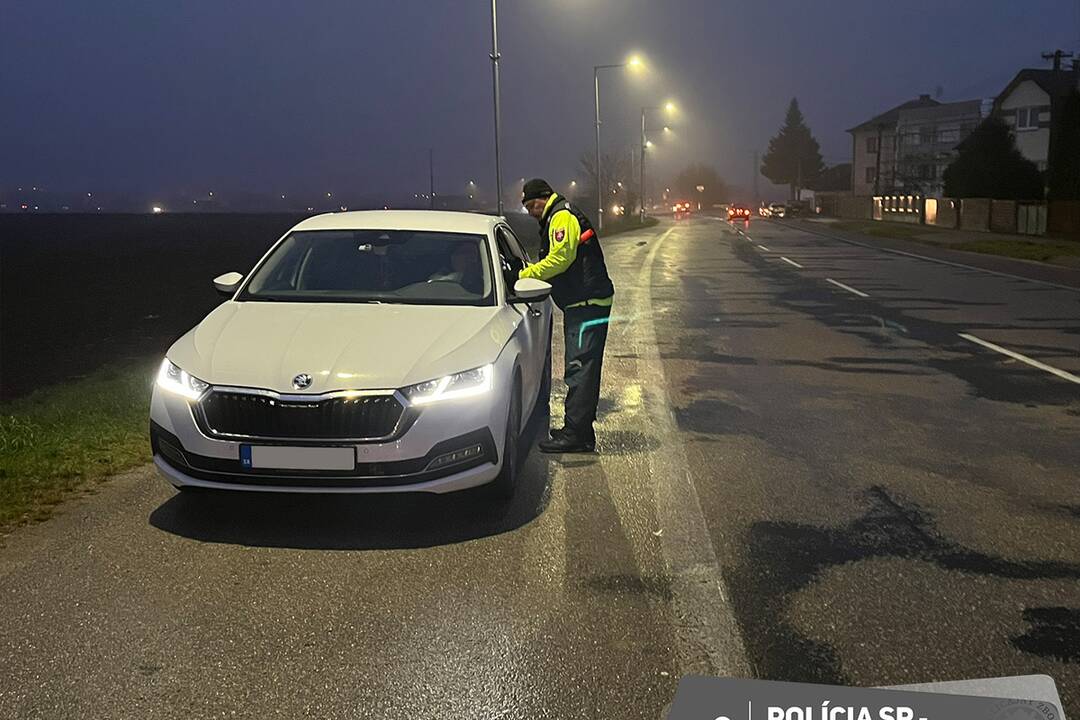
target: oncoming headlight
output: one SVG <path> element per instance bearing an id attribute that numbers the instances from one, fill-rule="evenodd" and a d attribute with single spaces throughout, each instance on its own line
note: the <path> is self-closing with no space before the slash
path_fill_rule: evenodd
<path id="1" fill-rule="evenodd" d="M 189 374 L 167 359 L 162 362 L 157 378 L 157 385 L 163 389 L 193 400 L 198 400 L 209 387 L 209 384 L 202 381 Z"/>
<path id="2" fill-rule="evenodd" d="M 493 365 L 486 365 L 481 367 L 410 386 L 402 391 L 413 405 L 422 405 L 447 400 L 476 396 L 490 391 L 492 387 Z"/>

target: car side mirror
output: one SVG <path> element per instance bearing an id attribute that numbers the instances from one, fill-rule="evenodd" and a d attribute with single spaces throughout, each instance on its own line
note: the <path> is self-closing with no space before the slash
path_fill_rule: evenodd
<path id="1" fill-rule="evenodd" d="M 226 273 L 214 278 L 213 283 L 214 289 L 220 294 L 227 297 L 232 297 L 243 280 L 243 275 L 235 271 Z"/>
<path id="2" fill-rule="evenodd" d="M 514 283 L 512 295 L 509 299 L 512 302 L 523 302 L 527 303 L 543 301 L 549 297 L 552 290 L 552 286 L 546 282 L 532 278 L 523 278 L 518 280 Z"/>

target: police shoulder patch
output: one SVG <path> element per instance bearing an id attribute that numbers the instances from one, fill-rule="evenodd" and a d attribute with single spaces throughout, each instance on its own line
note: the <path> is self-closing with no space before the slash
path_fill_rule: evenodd
<path id="1" fill-rule="evenodd" d="M 565 229 L 557 229 L 554 234 L 555 240 L 558 242 L 562 242 L 565 237 Z"/>

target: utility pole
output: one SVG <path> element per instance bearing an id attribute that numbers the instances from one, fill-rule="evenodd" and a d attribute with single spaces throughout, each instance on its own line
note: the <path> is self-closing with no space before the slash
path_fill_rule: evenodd
<path id="1" fill-rule="evenodd" d="M 759 153 L 756 149 L 753 154 L 753 172 L 752 176 L 754 205 L 760 205 L 759 177 L 760 173 Z"/>
<path id="2" fill-rule="evenodd" d="M 646 154 L 648 143 L 646 132 L 646 115 L 647 109 L 643 108 L 641 116 L 641 132 L 640 155 L 640 183 L 639 187 L 640 195 L 639 201 L 640 203 L 639 224 L 644 224 L 646 214 L 645 197 L 646 193 L 645 180 L 645 168 Z"/>
<path id="3" fill-rule="evenodd" d="M 604 196 L 601 166 L 601 142 L 600 137 L 601 129 L 599 87 L 599 74 L 600 66 L 595 66 L 594 71 L 595 128 L 595 170 L 597 186 L 597 230 L 603 230 L 603 204 Z"/>
<path id="4" fill-rule="evenodd" d="M 1057 51 L 1041 53 L 1044 60 L 1053 60 L 1053 70 L 1058 71 L 1062 70 L 1062 59 L 1071 59 L 1075 56 L 1073 52 L 1066 53 L 1060 49 L 1055 50 Z"/>
<path id="5" fill-rule="evenodd" d="M 795 191 L 795 198 L 796 202 L 801 202 L 802 178 L 802 159 L 800 155 L 797 159 L 797 175 Z"/>
<path id="6" fill-rule="evenodd" d="M 435 180 L 433 158 L 433 148 L 429 148 L 429 205 L 430 209 L 435 209 Z"/>
<path id="7" fill-rule="evenodd" d="M 876 148 L 874 186 L 874 195 L 880 195 L 881 158 L 883 150 L 882 146 L 884 125 L 879 123 L 878 130 Z"/>
<path id="8" fill-rule="evenodd" d="M 490 56 L 492 63 L 494 106 L 494 125 L 495 165 L 497 204 L 497 214 L 502 215 L 504 210 L 503 197 L 503 190 L 501 178 L 500 149 L 501 120 L 500 101 L 500 89 L 499 66 L 500 54 L 498 48 L 497 19 L 497 0 L 491 0 L 492 50 Z"/>

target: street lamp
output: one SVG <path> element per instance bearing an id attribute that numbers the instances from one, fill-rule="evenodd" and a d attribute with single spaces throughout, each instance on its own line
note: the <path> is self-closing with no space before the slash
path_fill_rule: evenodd
<path id="1" fill-rule="evenodd" d="M 640 222 L 644 223 L 646 212 L 646 200 L 645 171 L 646 151 L 654 145 L 648 140 L 647 135 L 646 119 L 649 112 L 663 109 L 668 115 L 675 113 L 676 107 L 673 102 L 667 101 L 663 107 L 653 106 L 643 107 L 641 113 L 641 141 L 640 164 Z M 670 133 L 670 126 L 664 126 L 664 133 Z"/>
<path id="2" fill-rule="evenodd" d="M 639 56 L 633 55 L 624 63 L 601 65 L 594 66 L 595 129 L 595 169 L 597 185 L 597 228 L 603 230 L 603 188 L 601 164 L 601 147 L 600 134 L 601 128 L 599 82 L 599 70 L 629 67 L 633 69 L 640 69 L 645 65 Z"/>

